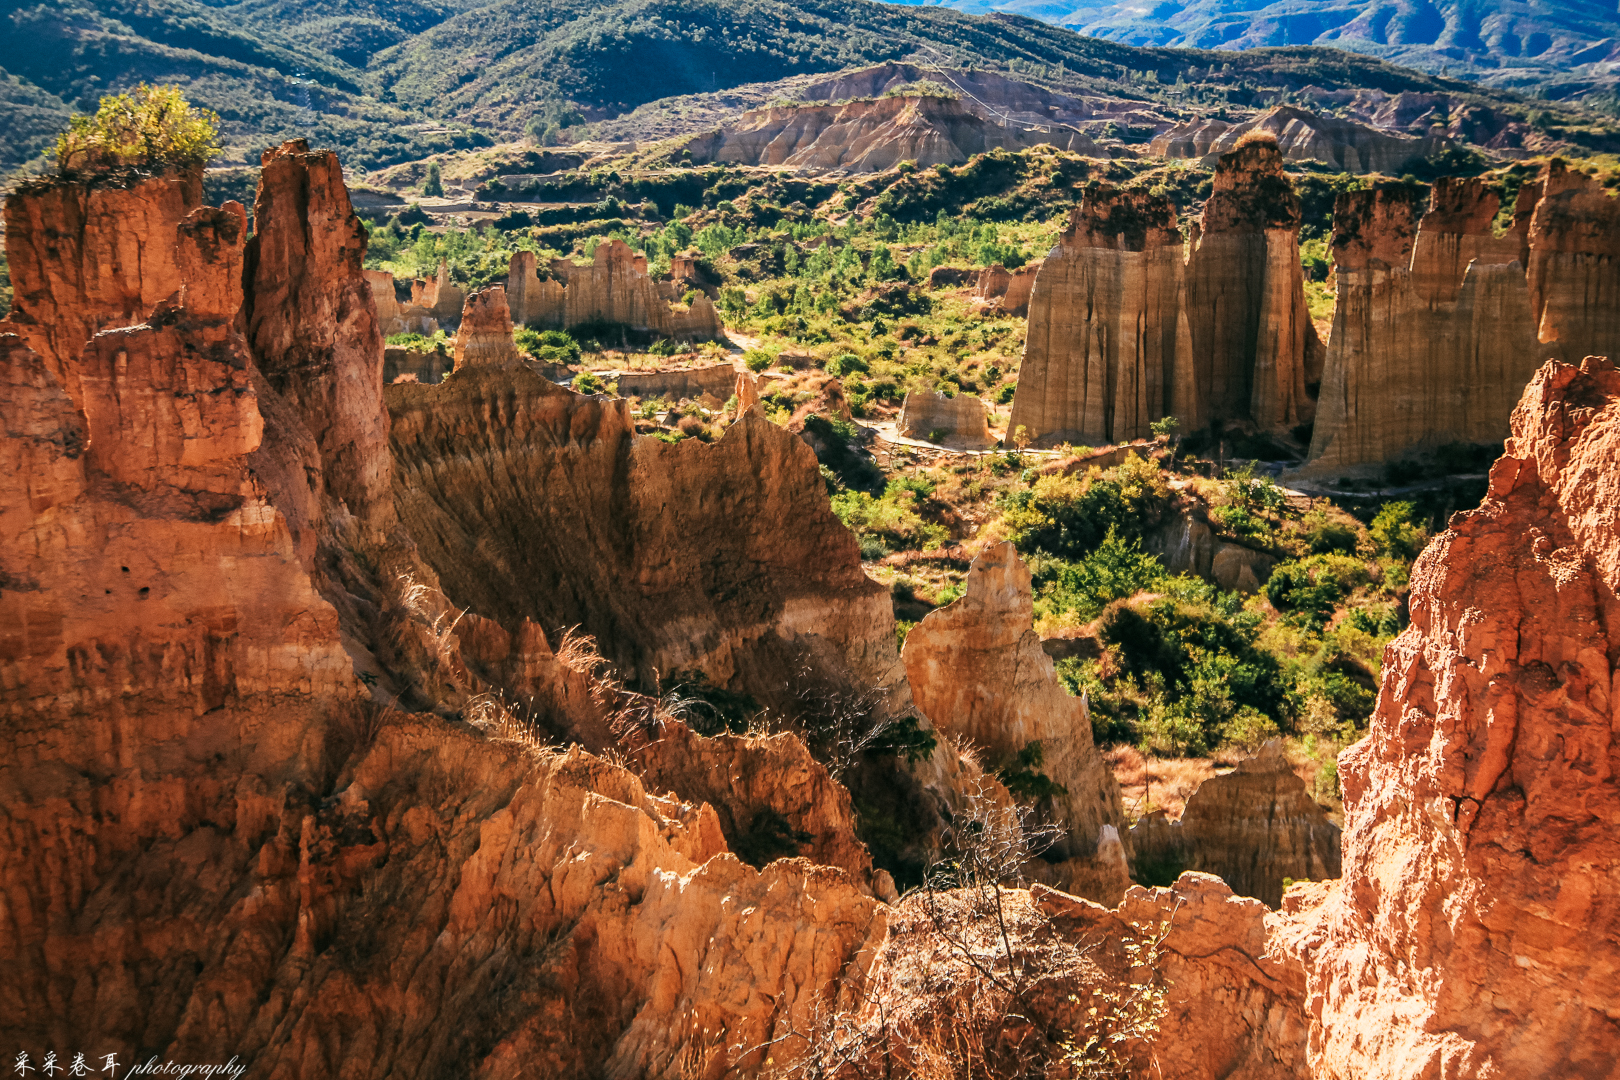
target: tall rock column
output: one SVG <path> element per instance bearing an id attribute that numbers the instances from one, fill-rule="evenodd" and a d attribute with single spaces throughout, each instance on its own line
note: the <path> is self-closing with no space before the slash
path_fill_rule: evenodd
<path id="1" fill-rule="evenodd" d="M 1530 299 L 1523 269 L 1524 237 L 1514 229 L 1499 237 L 1491 232 L 1499 199 L 1478 180 L 1441 180 L 1435 184 L 1427 210 L 1420 217 L 1416 190 L 1398 185 L 1341 195 L 1336 203 L 1333 248 L 1337 297 L 1333 329 L 1306 473 L 1324 474 L 1355 467 L 1374 467 L 1414 450 L 1454 442 L 1484 442 L 1506 434 L 1508 416 L 1537 362 Z"/>
<path id="2" fill-rule="evenodd" d="M 1382 688 L 1367 738 L 1339 757 L 1345 809 L 1342 885 L 1331 891 L 1298 941 L 1308 974 L 1314 1075 L 1331 1080 L 1415 1080 L 1433 1077 L 1612 1077 L 1620 1030 L 1620 757 L 1620 518 L 1620 370 L 1603 358 L 1587 358 L 1579 368 L 1551 360 L 1535 374 L 1512 418 L 1512 436 L 1490 475 L 1488 494 L 1478 510 L 1454 516 L 1412 569 L 1411 626 L 1386 650 Z"/>
<path id="3" fill-rule="evenodd" d="M 454 344 L 454 370 L 459 371 L 469 364 L 511 366 L 522 362 L 514 341 L 512 320 L 509 313 L 505 290 L 498 285 L 471 293 L 466 300 Z"/>
<path id="4" fill-rule="evenodd" d="M 564 287 L 562 283 L 551 278 L 539 279 L 536 256 L 533 252 L 521 250 L 513 253 L 510 261 L 506 292 L 512 321 L 518 325 L 533 325 L 560 328 L 563 324 L 564 302 Z"/>
<path id="5" fill-rule="evenodd" d="M 264 153 L 255 213 L 257 231 L 247 246 L 242 321 L 259 371 L 302 419 L 319 448 L 328 492 L 345 503 L 351 513 L 374 528 L 385 528 L 394 520 L 386 411 L 382 399 L 383 346 L 372 289 L 362 270 L 368 235 L 352 208 L 336 154 L 309 150 L 306 141 L 296 139 Z"/>
<path id="6" fill-rule="evenodd" d="M 1151 423 L 1170 412 L 1196 424 L 1197 405 L 1188 382 L 1177 380 L 1189 370 L 1190 342 L 1183 305 L 1183 256 L 1175 206 L 1168 198 L 1099 187 L 1086 190 L 1060 242 L 1041 265 L 1030 300 L 1029 329 L 1010 424 L 1024 427 L 1037 446 L 1066 441 L 1096 445 L 1146 437 Z"/>
<path id="7" fill-rule="evenodd" d="M 1558 161 L 1549 164 L 1537 184 L 1539 197 L 1529 224 L 1529 268 L 1531 299 L 1540 351 L 1573 364 L 1588 354 L 1620 357 L 1620 202 L 1592 178 Z"/>
<path id="8" fill-rule="evenodd" d="M 1192 349 L 1190 380 L 1201 410 L 1198 422 L 1251 421 L 1262 430 L 1284 432 L 1313 418 L 1316 404 L 1306 394 L 1307 353 L 1319 347 L 1303 294 L 1303 273 L 1297 249 L 1302 206 L 1287 176 L 1275 141 L 1259 140 L 1221 156 L 1187 268 L 1187 307 Z"/>
<path id="9" fill-rule="evenodd" d="M 176 225 L 202 203 L 201 173 L 194 171 L 126 183 L 115 175 L 75 183 L 41 182 L 20 185 L 5 202 L 6 250 L 14 291 L 12 309 L 2 327 L 20 336 L 43 360 L 76 404 L 81 398 L 76 360 L 81 349 L 99 331 L 139 323 L 151 309 L 181 286 L 176 260 Z"/>

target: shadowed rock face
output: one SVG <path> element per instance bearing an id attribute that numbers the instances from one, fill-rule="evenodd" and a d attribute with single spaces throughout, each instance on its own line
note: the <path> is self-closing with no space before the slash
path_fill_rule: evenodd
<path id="1" fill-rule="evenodd" d="M 1551 163 L 1532 190 L 1536 200 L 1528 231 L 1531 305 L 1541 352 L 1573 365 L 1589 354 L 1620 358 L 1620 203 L 1592 178 L 1561 163 Z M 1530 196 L 1521 190 L 1521 203 Z"/>
<path id="2" fill-rule="evenodd" d="M 382 709 L 366 699 L 345 621 L 366 613 L 339 550 L 355 535 L 326 504 L 325 454 L 305 420 L 347 414 L 342 387 L 375 371 L 351 338 L 293 366 L 309 341 L 294 304 L 255 303 L 264 325 L 285 316 L 286 354 L 255 353 L 240 331 L 243 275 L 244 213 L 233 205 L 167 223 L 174 293 L 131 324 L 66 350 L 82 409 L 50 363 L 18 335 L 0 334 L 0 781 L 0 871 L 10 932 L 0 937 L 0 1039 L 13 1046 L 102 1045 L 184 1061 L 244 1060 L 265 1076 L 351 1076 L 677 1076 L 696 1057 L 711 1075 L 761 1069 L 767 1044 L 787 1053 L 879 919 L 876 904 L 844 870 L 788 859 L 758 873 L 729 854 L 712 810 L 648 791 L 632 773 L 579 751 L 540 753 L 458 722 Z M 814 851 L 860 870 L 862 853 L 816 767 L 784 736 L 753 758 L 713 745 L 704 774 L 711 787 L 748 759 L 759 802 L 819 826 Z M 512 690 L 544 682 L 559 663 L 532 622 L 507 632 L 488 618 L 450 608 L 455 633 L 437 634 L 437 668 L 476 686 L 469 667 L 509 672 Z M 294 219 L 312 242 L 294 293 L 325 304 L 348 288 L 346 243 L 324 244 L 314 213 Z M 99 326 L 119 317 L 76 283 L 35 279 L 25 262 L 17 286 Z M 278 499 L 322 548 L 319 576 L 350 611 L 323 600 Z M 356 549 L 384 565 L 412 566 L 407 537 Z M 281 243 L 275 213 L 261 217 L 260 271 Z M 254 365 L 260 356 L 300 391 L 288 401 Z"/>
<path id="3" fill-rule="evenodd" d="M 1620 374 L 1607 359 L 1587 359 L 1579 368 L 1550 361 L 1535 374 L 1512 418 L 1512 433 L 1480 509 L 1456 516 L 1413 567 L 1410 627 L 1387 649 L 1380 700 L 1367 738 L 1339 758 L 1346 814 L 1343 885 L 1330 892 L 1297 940 L 1309 974 L 1310 1010 L 1319 1020 L 1311 1048 L 1317 1076 L 1385 1080 L 1443 1075 L 1599 1076 L 1613 1071 L 1620 989 L 1620 887 L 1611 870 L 1620 860 L 1620 684 L 1615 683 L 1620 610 Z"/>
<path id="4" fill-rule="evenodd" d="M 388 387 L 399 513 L 453 600 L 511 626 L 529 617 L 553 632 L 576 624 L 595 636 L 619 670 L 651 687 L 657 673 L 700 668 L 711 681 L 775 701 L 801 658 L 878 683 L 898 681 L 892 609 L 885 589 L 862 573 L 855 538 L 832 515 L 812 452 L 801 440 L 750 411 L 713 444 L 636 439 L 626 403 L 575 395 L 525 370 L 501 371 L 475 365 L 460 370 L 437 387 L 402 385 Z"/>
<path id="5" fill-rule="evenodd" d="M 1340 876 L 1339 830 L 1314 801 L 1273 740 L 1254 757 L 1241 762 L 1234 771 L 1205 780 L 1188 800 L 1179 822 L 1166 821 L 1160 812 L 1146 817 L 1130 830 L 1139 873 L 1145 868 L 1202 871 L 1218 876 L 1240 895 L 1256 897 L 1275 909 L 1281 902 L 1284 879 L 1321 880 Z"/>
<path id="6" fill-rule="evenodd" d="M 1117 831 L 1124 825 L 1121 793 L 1110 769 L 1093 744 L 1090 718 L 1082 701 L 1066 693 L 1034 630 L 1029 571 L 1006 541 L 978 555 L 970 568 L 963 597 L 929 614 L 908 633 L 903 655 L 914 703 L 939 731 L 982 748 L 996 766 L 1016 763 L 1019 754 L 1039 742 L 1040 773 L 1068 790 L 1042 804 L 1064 835 L 1049 856 L 1074 863 L 1058 874 L 1062 887 L 1114 903 L 1128 882 L 1122 865 L 1116 878 L 1098 871 L 1097 850 L 1105 828 Z"/>

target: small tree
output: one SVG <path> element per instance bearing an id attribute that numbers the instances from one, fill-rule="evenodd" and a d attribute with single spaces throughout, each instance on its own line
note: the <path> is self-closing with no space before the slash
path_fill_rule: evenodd
<path id="1" fill-rule="evenodd" d="M 158 170 L 202 167 L 222 151 L 218 139 L 220 118 L 211 110 L 191 107 L 176 86 L 141 84 L 129 93 L 103 96 L 95 114 L 73 116 L 68 131 L 58 137 L 56 146 L 57 168 L 64 174 L 76 169 L 107 169 L 121 167 L 141 167 Z"/>
<path id="2" fill-rule="evenodd" d="M 434 161 L 429 163 L 425 182 L 423 188 L 423 196 L 428 197 L 443 197 L 444 193 L 442 182 L 440 165 Z"/>

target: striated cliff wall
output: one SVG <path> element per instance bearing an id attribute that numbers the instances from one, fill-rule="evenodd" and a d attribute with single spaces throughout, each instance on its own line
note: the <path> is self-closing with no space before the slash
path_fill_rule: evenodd
<path id="1" fill-rule="evenodd" d="M 523 362 L 513 338 L 513 324 L 508 308 L 505 290 L 498 285 L 472 292 L 467 298 L 454 343 L 454 370 L 459 371 L 469 365 L 514 366 Z"/>
<path id="2" fill-rule="evenodd" d="M 1036 446 L 1067 441 L 1092 446 L 1146 437 L 1151 422 L 1169 413 L 1196 423 L 1191 396 L 1190 338 L 1184 303 L 1184 265 L 1175 207 L 1167 197 L 1088 187 L 1057 247 L 1040 266 L 1030 301 L 1029 328 L 1009 428 L 1024 427 Z"/>
<path id="3" fill-rule="evenodd" d="M 1191 345 L 1189 373 L 1191 400 L 1182 421 L 1197 426 L 1213 421 L 1248 420 L 1264 431 L 1284 432 L 1313 418 L 1316 406 L 1306 391 L 1308 358 L 1319 346 L 1305 301 L 1299 252 L 1300 202 L 1283 170 L 1283 159 L 1275 144 L 1259 140 L 1220 157 L 1198 231 L 1194 234 L 1186 270 L 1186 303 Z"/>
<path id="4" fill-rule="evenodd" d="M 165 177 L 109 176 L 88 184 L 24 186 L 7 196 L 5 207 L 6 241 L 14 294 L 12 308 L 3 324 L 7 331 L 21 336 L 43 360 L 76 404 L 80 400 L 76 359 L 79 350 L 97 331 L 136 324 L 157 304 L 181 286 L 175 258 L 176 226 L 190 211 L 203 205 L 200 172 Z"/>
<path id="5" fill-rule="evenodd" d="M 1148 152 L 1160 157 L 1210 159 L 1235 149 L 1239 139 L 1255 129 L 1275 135 L 1281 155 L 1289 161 L 1324 161 L 1348 172 L 1400 174 L 1413 162 L 1433 156 L 1452 144 L 1445 136 L 1413 136 L 1386 130 L 1380 130 L 1352 121 L 1322 116 L 1304 109 L 1286 105 L 1274 107 L 1238 124 L 1207 117 L 1183 123 L 1153 138 Z"/>
<path id="6" fill-rule="evenodd" d="M 1411 190 L 1396 186 L 1341 195 L 1335 207 L 1336 314 L 1306 473 L 1323 474 L 1379 464 L 1419 449 L 1455 442 L 1490 442 L 1506 435 L 1509 414 L 1538 362 L 1552 356 L 1571 361 L 1590 354 L 1620 353 L 1620 204 L 1586 176 L 1555 162 L 1519 191 L 1514 224 L 1500 237 L 1492 231 L 1500 199 L 1479 180 L 1438 180 L 1421 218 Z"/>
<path id="7" fill-rule="evenodd" d="M 983 119 L 958 98 L 896 96 L 831 105 L 773 106 L 744 113 L 733 125 L 687 142 L 694 162 L 716 161 L 752 165 L 783 166 L 804 172 L 881 172 L 909 159 L 924 168 L 939 164 L 960 164 L 973 155 L 998 147 L 1014 149 L 1049 143 L 1079 153 L 1100 153 L 1088 137 L 1071 128 L 1038 130 L 1025 125 L 1006 126 Z"/>
<path id="8" fill-rule="evenodd" d="M 1308 972 L 1315 1074 L 1334 1080 L 1388 1080 L 1436 1076 L 1598 1076 L 1611 1074 L 1620 1037 L 1620 888 L 1611 869 L 1620 862 L 1620 706 L 1615 628 L 1620 610 L 1620 372 L 1606 359 L 1586 359 L 1579 368 L 1551 360 L 1536 372 L 1512 418 L 1512 434 L 1479 510 L 1456 515 L 1413 567 L 1410 627 L 1388 648 L 1378 706 L 1367 738 L 1339 758 L 1346 818 L 1343 886 L 1288 897 L 1304 918 L 1295 940 Z"/>

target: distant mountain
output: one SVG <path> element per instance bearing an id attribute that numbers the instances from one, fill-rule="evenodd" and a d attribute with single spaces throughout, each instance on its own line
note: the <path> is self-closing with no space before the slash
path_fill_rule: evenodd
<path id="1" fill-rule="evenodd" d="M 685 95 L 705 95 L 890 62 L 996 71 L 1070 95 L 1105 94 L 1151 102 L 1168 123 L 1222 108 L 1251 112 L 1326 91 L 1369 89 L 1389 94 L 1468 95 L 1470 84 L 1336 50 L 1290 48 L 1227 52 L 1141 47 L 1082 34 L 1033 18 L 851 0 L 401 0 L 241 0 L 235 3 L 165 0 L 0 0 L 0 172 L 42 153 L 73 110 L 91 110 L 101 94 L 143 81 L 180 83 L 192 99 L 220 112 L 232 160 L 252 161 L 263 146 L 296 135 L 339 148 L 350 166 L 369 168 L 519 136 L 531 119 L 567 107 L 596 122 L 609 121 Z M 1575 113 L 1551 118 L 1575 142 L 1608 146 L 1611 128 Z M 1516 97 L 1484 92 L 1488 109 L 1528 117 L 1532 107 Z M 1062 3 L 1026 7 L 1048 21 L 1062 16 Z"/>
<path id="2" fill-rule="evenodd" d="M 1441 0 L 1236 0 L 1127 0 L 1113 4 L 1081 0 L 945 0 L 945 6 L 972 13 L 1006 12 L 1038 18 L 1094 36 L 1135 45 L 1237 50 L 1268 46 L 1322 45 L 1347 49 L 1419 69 L 1562 98 L 1612 88 L 1620 65 L 1620 15 L 1615 4 L 1576 0 L 1503 0 L 1487 3 Z"/>

